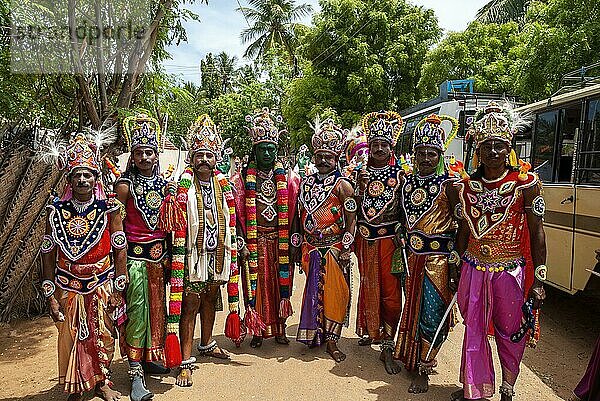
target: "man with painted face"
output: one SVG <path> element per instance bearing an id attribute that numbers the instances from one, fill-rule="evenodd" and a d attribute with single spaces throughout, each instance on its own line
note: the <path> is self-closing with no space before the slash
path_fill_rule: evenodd
<path id="1" fill-rule="evenodd" d="M 349 266 L 356 225 L 356 204 L 352 186 L 337 168 L 337 163 L 344 146 L 344 138 L 347 132 L 337 125 L 330 118 L 320 123 L 316 122 L 314 128 L 315 132 L 312 138 L 315 165 L 318 171 L 302 180 L 300 191 L 299 209 L 304 236 L 303 241 L 291 241 L 293 246 L 302 246 L 302 268 L 307 277 L 304 292 L 297 340 L 311 347 L 316 347 L 326 342 L 327 351 L 336 362 L 342 362 L 347 356 L 337 346 L 343 325 L 346 320 L 349 302 Z"/>
<path id="2" fill-rule="evenodd" d="M 360 286 L 358 304 L 356 333 L 361 337 L 359 345 L 369 345 L 373 342 L 381 342 L 380 358 L 388 374 L 397 374 L 401 369 L 393 357 L 394 338 L 402 308 L 402 292 L 399 278 L 392 273 L 392 261 L 394 253 L 399 244 L 401 224 L 400 193 L 403 171 L 396 163 L 392 151 L 396 137 L 402 126 L 402 119 L 397 113 L 382 111 L 370 113 L 364 116 L 362 122 L 362 129 L 366 136 L 369 148 L 367 165 L 360 169 L 357 179 L 358 217 L 358 237 L 356 241 L 356 251 L 360 276 Z"/>
<path id="3" fill-rule="evenodd" d="M 200 355 L 229 360 L 229 355 L 218 346 L 212 335 L 216 310 L 221 310 L 220 286 L 227 283 L 228 297 L 230 314 L 227 320 L 228 325 L 231 317 L 236 318 L 239 330 L 238 303 L 238 283 L 235 204 L 232 188 L 226 177 L 216 170 L 216 164 L 221 159 L 223 143 L 217 128 L 208 115 L 201 115 L 190 128 L 188 141 L 189 145 L 188 164 L 180 178 L 177 191 L 177 202 L 185 214 L 185 225 L 176 229 L 174 238 L 168 325 L 168 336 L 179 333 L 181 340 L 181 351 L 182 361 L 176 381 L 177 385 L 185 387 L 192 385 L 192 372 L 195 359 L 192 355 L 192 345 L 194 333 L 196 314 L 200 313 L 201 337 L 197 347 Z M 240 339 L 237 335 L 233 340 L 239 344 Z"/>
<path id="4" fill-rule="evenodd" d="M 459 123 L 453 118 L 433 114 L 419 122 L 413 134 L 413 149 L 415 168 L 412 174 L 406 176 L 402 188 L 402 207 L 404 211 L 408 250 L 408 274 L 406 278 L 405 293 L 406 298 L 400 324 L 395 356 L 400 359 L 413 379 L 408 391 L 412 393 L 428 392 L 428 379 L 437 363 L 436 357 L 449 331 L 452 320 L 444 317 L 458 284 L 456 269 L 459 259 L 454 248 L 454 243 L 457 225 L 453 216 L 454 207 L 458 203 L 456 190 L 452 185 L 455 181 L 448 172 L 444 160 L 444 152 L 456 134 Z M 442 121 L 450 123 L 451 127 L 444 128 Z"/>
<path id="5" fill-rule="evenodd" d="M 124 334 L 127 358 L 130 366 L 129 374 L 132 382 L 130 395 L 131 401 L 144 401 L 152 398 L 153 394 L 145 386 L 144 373 L 167 374 L 169 370 L 153 362 L 164 361 L 164 348 L 166 320 L 164 270 L 168 263 L 166 240 L 166 233 L 157 227 L 159 210 L 168 190 L 168 183 L 159 174 L 159 155 L 161 140 L 160 126 L 157 120 L 144 114 L 126 117 L 123 122 L 123 132 L 131 154 L 126 170 L 115 184 L 115 191 L 118 199 L 124 207 L 124 227 L 128 242 L 127 255 L 127 267 L 129 282 L 127 289 L 127 320 Z M 174 182 L 171 186 L 174 190 Z"/>
<path id="6" fill-rule="evenodd" d="M 247 304 L 245 321 L 246 326 L 253 336 L 250 346 L 254 348 L 260 347 L 264 338 L 274 337 L 278 344 L 288 344 L 285 328 L 286 319 L 292 314 L 290 299 L 292 286 L 293 267 L 299 260 L 299 223 L 296 211 L 297 199 L 300 177 L 291 170 L 286 171 L 281 162 L 277 161 L 278 144 L 280 136 L 286 132 L 276 127 L 275 122 L 281 122 L 281 118 L 272 115 L 268 108 L 263 108 L 260 113 L 245 118 L 252 125 L 248 128 L 253 144 L 253 152 L 248 164 L 241 177 L 244 182 L 234 185 L 240 189 L 236 198 L 238 214 L 238 247 L 244 270 Z"/>
<path id="7" fill-rule="evenodd" d="M 63 385 L 69 401 L 81 400 L 84 392 L 93 389 L 97 395 L 108 401 L 117 401 L 121 395 L 111 387 L 109 367 L 113 357 L 116 333 L 114 329 L 112 314 L 122 310 L 123 304 L 122 294 L 126 284 L 126 239 L 118 206 L 107 200 L 99 180 L 101 166 L 98 161 L 99 149 L 82 134 L 77 134 L 66 149 L 59 157 L 59 168 L 66 168 L 67 184 L 63 196 L 48 206 L 46 231 L 41 247 L 43 266 L 42 290 L 48 301 L 51 316 L 58 328 L 58 349 L 59 383 Z"/>
<path id="8" fill-rule="evenodd" d="M 528 166 L 523 162 L 519 170 L 516 154 L 510 147 L 517 125 L 516 117 L 495 102 L 490 102 L 469 129 L 468 136 L 475 136 L 476 156 L 472 164 L 478 168 L 471 176 L 457 183 L 463 219 L 457 236 L 457 250 L 462 259 L 461 275 L 458 291 L 458 304 L 465 324 L 460 379 L 464 388 L 452 394 L 453 400 L 490 398 L 495 392 L 493 359 L 487 335 L 494 334 L 502 371 L 501 401 L 512 401 L 515 395 L 514 388 L 526 344 L 534 345 L 539 335 L 538 311 L 545 298 L 543 283 L 546 277 L 546 247 L 543 226 L 545 203 L 541 193 L 541 182 L 536 174 L 528 172 Z"/>

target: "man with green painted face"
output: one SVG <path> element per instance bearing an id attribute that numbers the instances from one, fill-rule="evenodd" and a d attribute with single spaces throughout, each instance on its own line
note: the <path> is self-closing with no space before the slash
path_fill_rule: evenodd
<path id="1" fill-rule="evenodd" d="M 286 320 L 292 313 L 290 301 L 294 264 L 299 261 L 299 222 L 296 212 L 296 204 L 300 177 L 291 170 L 287 171 L 277 159 L 279 135 L 286 133 L 274 124 L 281 121 L 281 117 L 273 115 L 268 108 L 263 108 L 259 113 L 245 118 L 251 125 L 248 130 L 252 138 L 253 152 L 247 167 L 240 176 L 231 177 L 237 190 L 236 204 L 238 223 L 238 249 L 245 276 L 244 280 L 247 308 L 245 322 L 249 332 L 253 337 L 250 345 L 254 348 L 260 347 L 264 338 L 275 337 L 278 344 L 289 344 L 284 328 Z M 290 247 L 290 242 L 294 245 L 294 241 L 298 242 L 298 246 Z"/>

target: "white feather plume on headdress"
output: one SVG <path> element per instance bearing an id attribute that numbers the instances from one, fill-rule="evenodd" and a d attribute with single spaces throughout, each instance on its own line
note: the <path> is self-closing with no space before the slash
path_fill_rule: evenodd
<path id="1" fill-rule="evenodd" d="M 512 129 L 515 134 L 526 131 L 532 126 L 533 122 L 533 114 L 529 113 L 522 113 L 515 111 L 515 105 L 509 101 L 505 101 L 503 105 L 502 105 L 505 112 L 508 117 Z"/>
<path id="2" fill-rule="evenodd" d="M 320 129 L 321 124 L 320 117 L 321 116 L 317 115 L 314 120 L 314 124 L 309 121 L 308 123 L 311 128 L 315 132 L 313 133 L 318 134 Z"/>
<path id="3" fill-rule="evenodd" d="M 46 164 L 51 165 L 57 164 L 61 156 L 64 152 L 68 143 L 66 139 L 62 137 L 59 130 L 45 129 L 43 133 L 37 132 L 34 141 L 34 149 L 36 149 L 36 153 L 34 157 L 37 161 L 41 161 Z"/>
<path id="4" fill-rule="evenodd" d="M 99 161 L 100 160 L 101 152 L 102 148 L 109 145 L 113 143 L 117 140 L 117 123 L 105 120 L 98 129 L 88 128 L 84 128 L 84 132 L 89 140 L 93 142 L 96 148 L 96 155 Z"/>

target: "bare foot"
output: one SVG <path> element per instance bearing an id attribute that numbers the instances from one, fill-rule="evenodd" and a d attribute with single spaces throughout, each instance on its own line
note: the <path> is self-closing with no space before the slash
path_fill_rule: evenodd
<path id="1" fill-rule="evenodd" d="M 116 401 L 120 399 L 121 395 L 121 393 L 115 390 L 113 390 L 106 382 L 101 385 L 100 384 L 96 385 L 95 394 L 106 401 Z"/>
<path id="2" fill-rule="evenodd" d="M 230 359 L 230 355 L 224 350 L 218 346 L 213 350 L 214 351 L 207 352 L 203 354 L 203 355 L 225 360 Z"/>
<path id="3" fill-rule="evenodd" d="M 192 370 L 188 368 L 181 368 L 179 373 L 177 377 L 176 378 L 176 385 L 180 386 L 181 387 L 191 387 L 193 383 L 192 378 Z"/>
<path id="4" fill-rule="evenodd" d="M 385 369 L 388 374 L 396 374 L 400 372 L 401 368 L 399 364 L 394 360 L 391 349 L 386 349 L 381 352 L 380 356 L 380 360 L 384 362 Z"/>
<path id="5" fill-rule="evenodd" d="M 263 338 L 259 336 L 253 336 L 252 341 L 251 339 L 250 346 L 253 348 L 259 348 L 261 347 L 263 342 Z"/>
<path id="6" fill-rule="evenodd" d="M 411 383 L 408 390 L 409 393 L 419 394 L 420 393 L 424 393 L 428 391 L 428 384 L 429 378 L 426 373 L 419 374 L 417 371 L 413 375 Z M 462 397 L 462 389 L 460 395 Z"/>
<path id="7" fill-rule="evenodd" d="M 501 394 L 501 401 L 512 401 L 513 399 L 513 397 L 509 395 L 505 394 Z"/>
<path id="8" fill-rule="evenodd" d="M 474 401 L 481 400 L 481 398 L 476 400 L 468 400 L 465 398 L 464 397 L 464 393 L 463 389 L 456 391 L 451 394 L 451 401 Z"/>
<path id="9" fill-rule="evenodd" d="M 81 393 L 73 393 L 68 396 L 67 401 L 79 401 L 83 398 L 83 394 Z"/>
<path id="10" fill-rule="evenodd" d="M 339 350 L 335 341 L 328 341 L 327 344 L 327 351 L 334 360 L 336 362 L 341 362 L 345 360 L 346 356 L 343 352 Z"/>
<path id="11" fill-rule="evenodd" d="M 276 336 L 275 339 L 278 344 L 287 345 L 291 342 L 290 341 L 285 334 L 281 336 Z"/>
<path id="12" fill-rule="evenodd" d="M 372 344 L 373 342 L 373 340 L 369 337 L 363 337 L 358 340 L 358 345 L 361 346 L 368 346 Z"/>

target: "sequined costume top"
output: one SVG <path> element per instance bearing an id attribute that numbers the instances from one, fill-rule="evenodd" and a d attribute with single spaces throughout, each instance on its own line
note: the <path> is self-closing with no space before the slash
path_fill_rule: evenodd
<path id="1" fill-rule="evenodd" d="M 346 224 L 343 209 L 342 203 L 335 193 L 342 180 L 348 180 L 337 170 L 321 179 L 317 173 L 308 176 L 303 179 L 300 188 L 300 202 L 302 206 L 302 210 L 300 218 L 303 223 L 305 241 L 314 246 L 328 246 L 340 242 Z"/>
<path id="2" fill-rule="evenodd" d="M 48 209 L 52 240 L 57 248 L 57 258 L 55 282 L 62 289 L 83 294 L 90 293 L 109 279 L 113 279 L 114 273 L 111 258 L 110 214 L 119 208 L 111 204 L 106 200 L 93 200 L 87 203 L 81 204 L 73 200 L 60 200 L 48 205 Z"/>
<path id="3" fill-rule="evenodd" d="M 526 227 L 526 215 L 522 189 L 541 185 L 538 176 L 533 173 L 529 173 L 521 180 L 517 171 L 508 171 L 498 179 L 489 181 L 484 179 L 465 179 L 457 183 L 463 216 L 470 228 L 471 233 L 465 257 L 481 263 L 474 263 L 479 267 L 483 265 L 492 264 L 497 267 L 512 267 L 516 260 L 523 264 L 522 242 Z"/>
<path id="4" fill-rule="evenodd" d="M 165 238 L 166 234 L 157 230 L 158 216 L 160 208 L 165 197 L 166 180 L 159 176 L 148 178 L 138 174 L 134 175 L 129 172 L 125 172 L 116 183 L 122 182 L 126 183 L 129 187 L 130 196 L 125 206 L 127 214 L 124 220 L 124 231 L 126 232 L 128 240 L 132 242 L 144 242 L 160 238 Z"/>
<path id="5" fill-rule="evenodd" d="M 362 202 L 358 214 L 358 231 L 361 236 L 368 240 L 372 240 L 390 237 L 395 235 L 397 225 L 400 221 L 401 212 L 400 207 L 400 188 L 402 184 L 402 177 L 403 171 L 401 167 L 394 165 L 388 165 L 382 168 L 367 167 L 369 174 L 369 182 L 362 198 Z"/>
<path id="6" fill-rule="evenodd" d="M 151 262 L 158 262 L 166 256 L 166 246 L 164 242 L 167 233 L 157 229 L 158 216 L 160 208 L 165 197 L 165 192 L 167 181 L 160 176 L 146 177 L 125 172 L 117 182 L 127 183 L 130 195 L 125 206 L 126 214 L 123 224 L 129 245 L 127 251 L 128 259 L 141 260 Z"/>
<path id="7" fill-rule="evenodd" d="M 424 177 L 413 174 L 406 176 L 402 188 L 402 205 L 405 215 L 409 248 L 415 253 L 422 254 L 446 254 L 454 249 L 454 237 L 457 226 L 453 219 L 453 214 L 445 190 L 447 185 L 451 185 L 454 179 L 446 173 L 438 176 L 434 174 Z"/>

